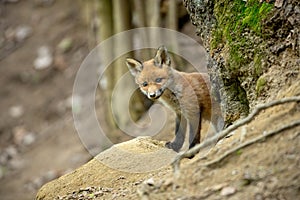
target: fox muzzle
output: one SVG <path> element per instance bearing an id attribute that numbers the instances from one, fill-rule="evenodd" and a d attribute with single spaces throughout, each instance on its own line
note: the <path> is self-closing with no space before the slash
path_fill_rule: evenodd
<path id="1" fill-rule="evenodd" d="M 158 89 L 160 90 L 156 90 L 155 92 L 148 92 L 147 95 L 148 98 L 154 100 L 152 99 L 157 99 L 163 94 L 163 90 L 162 89 Z"/>

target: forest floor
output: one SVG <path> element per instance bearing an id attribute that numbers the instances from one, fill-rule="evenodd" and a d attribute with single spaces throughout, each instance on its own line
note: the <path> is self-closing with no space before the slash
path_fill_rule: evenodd
<path id="1" fill-rule="evenodd" d="M 19 1 L 15 3 L 0 3 L 1 22 L 0 55 L 0 82 L 1 86 L 0 91 L 1 100 L 0 109 L 0 193 L 1 199 L 11 200 L 20 199 L 33 199 L 38 189 L 45 183 L 83 164 L 91 158 L 81 143 L 74 127 L 71 109 L 71 101 L 74 78 L 81 63 L 89 51 L 86 34 L 88 28 L 81 23 L 77 2 L 69 1 L 54 1 L 54 4 L 46 4 L 52 1 Z M 50 51 L 50 57 L 55 60 L 54 64 L 44 69 L 35 69 L 34 63 L 38 56 L 39 47 L 47 47 Z M 63 40 L 72 42 L 69 47 L 58 47 Z"/>
<path id="2" fill-rule="evenodd" d="M 1 30 L 0 41 L 0 85 L 1 83 L 0 94 L 1 99 L 0 108 L 0 193 L 1 199 L 11 200 L 20 199 L 33 199 L 37 191 L 43 184 L 77 168 L 92 158 L 80 140 L 74 125 L 71 107 L 71 101 L 74 81 L 77 72 L 83 60 L 96 45 L 95 39 L 91 37 L 91 30 L 83 21 L 81 4 L 77 1 L 70 0 L 62 1 L 36 1 L 27 0 L 23 1 L 0 1 L 0 26 Z M 53 59 L 53 63 L 43 69 L 38 69 L 35 63 L 42 48 L 48 49 L 49 57 Z M 128 140 L 129 136 L 113 136 L 116 143 Z M 194 35 L 194 27 L 190 24 L 188 32 Z"/>
<path id="3" fill-rule="evenodd" d="M 37 194 L 37 200 L 48 199 L 71 199 L 75 198 L 88 199 L 140 199 L 144 200 L 157 199 L 182 199 L 187 200 L 210 199 L 232 199 L 236 200 L 243 199 L 298 199 L 300 192 L 299 186 L 300 174 L 300 140 L 300 108 L 299 103 L 289 103 L 269 108 L 259 113 L 252 121 L 238 128 L 216 144 L 203 150 L 192 159 L 182 159 L 179 169 L 174 171 L 171 166 L 175 153 L 171 150 L 164 147 L 164 142 L 151 139 L 150 137 L 136 139 L 116 145 L 100 154 L 92 160 L 74 171 L 44 185 Z M 300 95 L 300 83 L 299 79 L 278 94 L 278 98 Z M 297 126 L 285 127 L 296 122 Z M 232 151 L 235 147 L 241 147 Z"/>
<path id="4" fill-rule="evenodd" d="M 1 23 L 4 33 L 0 39 L 0 82 L 1 86 L 0 123 L 0 193 L 1 199 L 9 200 L 22 199 L 33 199 L 38 189 L 47 182 L 73 170 L 87 162 L 91 157 L 84 148 L 74 128 L 70 103 L 75 75 L 81 63 L 91 48 L 87 41 L 87 28 L 80 23 L 79 6 L 70 1 L 57 1 L 52 5 L 37 2 L 43 1 L 20 1 L 16 3 L 3 4 L 0 9 Z M 148 173 L 125 173 L 119 170 L 111 169 L 98 163 L 93 172 L 105 171 L 102 177 L 98 177 L 92 182 L 85 182 L 83 178 L 80 187 L 102 188 L 102 198 L 108 199 L 221 199 L 294 199 L 299 196 L 300 190 L 299 184 L 300 180 L 300 127 L 287 130 L 235 152 L 225 159 L 210 166 L 202 166 L 206 163 L 217 158 L 231 148 L 270 131 L 275 130 L 300 118 L 300 109 L 299 104 L 288 104 L 279 106 L 264 111 L 248 124 L 236 130 L 230 137 L 225 139 L 214 148 L 206 157 L 201 159 L 201 153 L 191 160 L 183 160 L 179 176 L 174 177 L 170 166 Z M 42 45 L 49 48 L 55 61 L 52 66 L 42 70 L 34 69 L 34 62 L 37 57 L 37 51 Z M 297 78 L 274 91 L 280 91 L 276 98 L 296 95 L 300 94 L 299 73 Z M 75 187 L 59 191 L 60 196 L 79 189 Z M 30 29 L 25 38 L 16 34 L 21 30 L 25 31 L 24 26 Z M 71 39 L 71 43 L 69 47 L 60 44 Z M 123 162 L 132 163 L 131 157 L 124 158 Z M 149 164 L 146 160 L 141 160 L 145 167 Z"/>

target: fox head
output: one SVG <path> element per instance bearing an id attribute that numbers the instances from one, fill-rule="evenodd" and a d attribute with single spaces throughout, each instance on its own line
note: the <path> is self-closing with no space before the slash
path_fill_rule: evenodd
<path id="1" fill-rule="evenodd" d="M 131 73 L 135 78 L 136 83 L 139 85 L 141 91 L 150 99 L 156 99 L 160 97 L 168 86 L 170 82 L 171 70 L 171 60 L 168 54 L 167 49 L 162 45 L 157 51 L 154 58 L 147 61 L 143 62 L 130 58 L 126 59 L 126 63 Z"/>

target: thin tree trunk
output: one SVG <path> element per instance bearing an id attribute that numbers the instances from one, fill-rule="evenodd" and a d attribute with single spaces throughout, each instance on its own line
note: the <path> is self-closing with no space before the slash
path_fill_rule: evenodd
<path id="1" fill-rule="evenodd" d="M 178 23 L 177 6 L 177 0 L 169 0 L 169 3 L 167 17 L 167 27 L 171 29 L 176 31 L 178 28 Z"/>
<path id="2" fill-rule="evenodd" d="M 114 75 L 115 79 L 114 84 L 117 84 L 118 81 L 122 80 L 122 84 L 118 84 L 119 90 L 114 92 L 114 98 L 112 102 L 113 109 L 114 115 L 116 118 L 117 123 L 120 128 L 125 127 L 130 123 L 130 116 L 128 116 L 129 112 L 129 103 L 125 100 L 130 99 L 130 95 L 132 95 L 125 91 L 129 91 L 130 87 L 133 87 L 131 79 L 124 79 L 122 76 L 128 71 L 125 62 L 126 57 L 131 57 L 130 53 L 126 53 L 117 59 L 114 64 Z M 131 29 L 131 8 L 129 0 L 113 0 L 113 10 L 114 32 L 115 34 Z M 114 45 L 114 49 L 115 55 L 120 55 L 127 49 L 132 49 L 132 40 L 131 35 L 127 34 L 123 34 L 116 38 Z"/>
<path id="3" fill-rule="evenodd" d="M 113 35 L 113 24 L 112 1 L 110 0 L 98 0 L 97 2 L 99 19 L 100 21 L 100 25 L 98 34 L 101 42 L 107 39 Z M 106 88 L 104 89 L 105 93 L 106 104 L 105 109 L 107 109 L 106 112 L 106 116 L 107 122 L 110 128 L 115 128 L 116 126 L 114 119 L 112 115 L 110 104 L 111 100 L 111 95 L 114 85 L 114 69 L 113 67 L 109 67 L 107 71 L 105 73 L 103 78 L 106 80 Z M 102 46 L 101 53 L 102 54 L 98 56 L 102 59 L 102 65 L 106 65 L 112 61 L 113 55 L 113 46 Z"/>
<path id="4" fill-rule="evenodd" d="M 160 16 L 160 0 L 147 0 L 146 3 L 146 8 L 147 22 L 147 26 L 152 27 L 160 27 L 160 21 L 161 23 Z M 149 34 L 149 42 L 154 45 L 159 46 L 161 45 L 161 40 L 160 35 L 158 31 L 150 31 Z"/>
<path id="5" fill-rule="evenodd" d="M 178 29 L 178 23 L 177 4 L 177 0 L 169 0 L 168 10 L 167 17 L 167 28 L 177 31 Z M 179 52 L 179 46 L 178 41 L 176 37 L 177 36 L 177 32 L 173 32 L 175 33 L 169 35 L 169 36 L 171 43 L 170 51 Z M 175 65 L 178 69 L 178 66 L 182 66 L 183 64 L 183 60 L 178 56 L 173 56 L 173 58 L 175 62 Z M 179 69 L 182 70 L 182 68 Z"/>
<path id="6" fill-rule="evenodd" d="M 98 33 L 99 26 L 97 18 L 98 18 L 97 2 L 96 0 L 93 0 L 89 1 L 80 1 L 81 11 L 81 17 L 84 23 L 87 27 L 88 28 L 87 35 L 87 40 L 89 49 L 94 48 L 97 43 Z"/>
<path id="7" fill-rule="evenodd" d="M 147 23 L 146 19 L 147 19 L 146 11 L 145 2 L 144 0 L 134 0 L 135 11 L 136 13 L 136 18 L 137 18 L 135 22 L 136 23 L 138 27 L 146 27 Z"/>
<path id="8" fill-rule="evenodd" d="M 135 23 L 137 27 L 141 28 L 142 27 L 147 27 L 147 16 L 146 1 L 142 0 L 134 0 L 135 13 L 136 13 L 135 17 L 133 18 L 135 19 L 134 22 Z M 148 33 L 146 29 L 140 31 L 141 35 L 137 36 L 140 39 L 136 42 L 140 42 L 143 46 L 148 46 L 149 44 L 149 38 Z M 144 60 L 149 59 L 151 55 L 149 51 L 145 50 L 143 50 L 139 53 L 141 54 L 136 55 L 139 59 Z"/>

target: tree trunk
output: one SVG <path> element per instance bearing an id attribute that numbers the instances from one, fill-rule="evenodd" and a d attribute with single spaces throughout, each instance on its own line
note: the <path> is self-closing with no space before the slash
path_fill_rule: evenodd
<path id="1" fill-rule="evenodd" d="M 98 34 L 100 39 L 100 43 L 107 39 L 113 35 L 113 18 L 112 1 L 110 0 L 98 0 L 97 2 L 98 8 L 99 22 L 100 20 L 99 30 Z M 106 111 L 106 117 L 107 123 L 110 128 L 115 128 L 116 126 L 114 119 L 112 115 L 110 104 L 111 100 L 111 94 L 113 90 L 114 86 L 115 79 L 114 74 L 114 69 L 113 67 L 109 67 L 107 71 L 104 73 L 103 78 L 105 80 L 106 84 L 106 88 L 104 88 L 103 93 L 105 94 L 106 106 L 104 106 L 104 107 Z M 113 50 L 113 46 L 102 46 L 101 53 L 99 56 L 101 59 L 103 67 L 104 67 L 104 65 L 109 63 L 112 61 L 114 53 Z"/>
<path id="2" fill-rule="evenodd" d="M 114 94 L 112 102 L 112 106 L 115 118 L 117 124 L 120 128 L 125 127 L 130 123 L 131 119 L 129 115 L 129 103 L 125 100 L 130 99 L 130 94 L 128 93 L 129 89 L 134 86 L 131 79 L 121 77 L 128 71 L 128 70 L 125 64 L 126 57 L 132 57 L 131 53 L 127 53 L 123 55 L 115 60 L 113 68 L 114 68 L 114 74 L 115 82 L 114 80 L 115 87 L 119 80 L 123 82 L 118 85 L 118 91 L 111 91 L 115 93 Z M 113 0 L 113 13 L 114 29 L 114 33 L 117 34 L 123 31 L 129 30 L 131 27 L 131 8 L 129 0 Z M 131 35 L 127 34 L 115 38 L 114 43 L 114 49 L 115 55 L 121 55 L 124 50 L 128 49 L 132 49 L 132 40 Z"/>
<path id="3" fill-rule="evenodd" d="M 177 13 L 178 9 L 177 4 L 177 0 L 169 0 L 168 10 L 167 17 L 167 28 L 171 29 L 175 31 L 178 31 L 178 17 Z M 172 46 L 170 47 L 170 51 L 179 52 L 179 46 L 177 38 L 177 32 L 174 32 L 174 34 L 170 34 L 170 36 L 169 36 Z M 174 55 L 173 58 L 175 63 L 174 66 L 175 66 L 180 70 L 185 70 L 181 67 L 184 65 L 182 60 L 181 57 Z"/>
<path id="4" fill-rule="evenodd" d="M 158 0 L 147 0 L 145 5 L 146 5 L 147 24 L 148 27 L 160 27 L 160 2 L 162 1 Z M 155 31 L 148 32 L 150 33 L 149 34 L 148 39 L 149 37 L 149 43 L 155 43 L 156 46 L 158 46 L 162 44 L 161 42 L 161 38 L 159 32 Z"/>
<path id="5" fill-rule="evenodd" d="M 134 0 L 134 4 L 135 10 L 136 15 L 135 15 L 133 23 L 139 28 L 145 28 L 147 25 L 147 16 L 146 1 L 142 0 Z M 149 44 L 149 34 L 146 29 L 141 31 L 142 33 L 140 36 L 140 42 L 145 46 Z M 142 50 L 139 55 L 135 55 L 141 60 L 145 60 L 150 58 L 151 54 L 150 52 L 146 50 Z"/>

